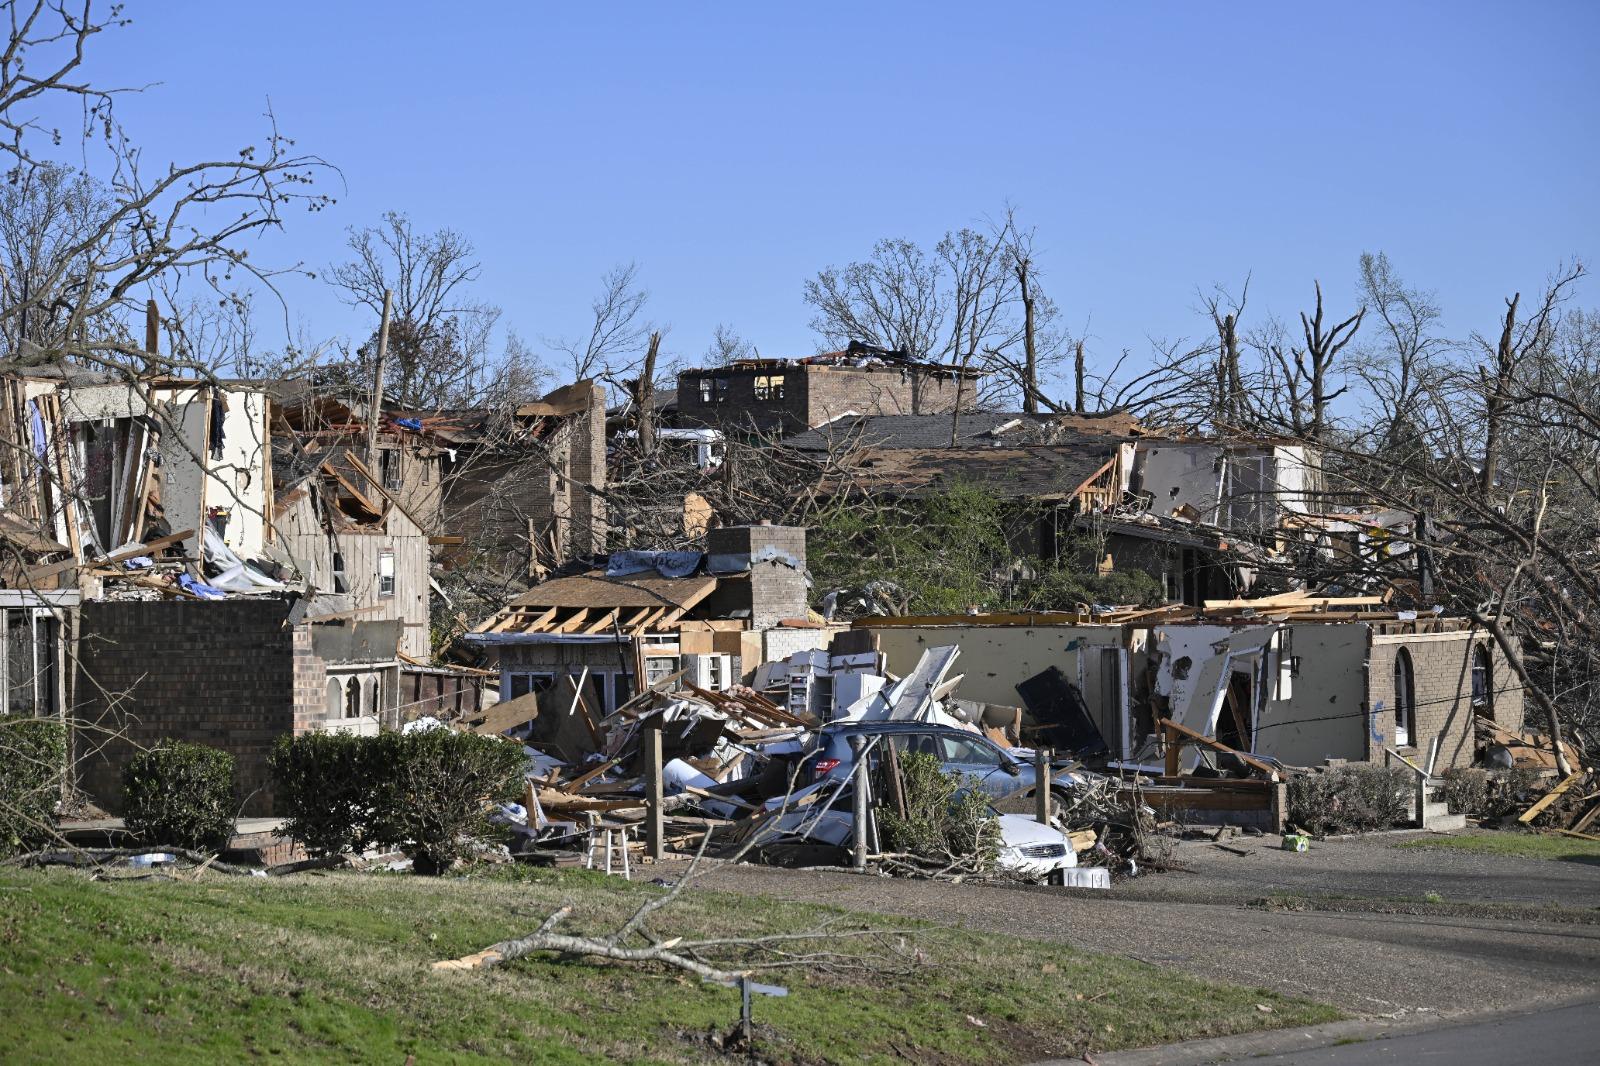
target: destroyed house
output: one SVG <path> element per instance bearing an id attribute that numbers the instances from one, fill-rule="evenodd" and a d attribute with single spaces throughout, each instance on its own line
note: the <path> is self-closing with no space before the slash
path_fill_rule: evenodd
<path id="1" fill-rule="evenodd" d="M 917 361 L 904 354 L 854 344 L 848 349 L 801 359 L 745 359 L 723 366 L 680 371 L 677 388 L 678 420 L 682 426 L 785 435 L 801 432 L 847 414 L 919 414 L 945 412 L 975 407 L 982 372 L 965 367 Z"/>
<path id="2" fill-rule="evenodd" d="M 502 701 L 523 700 L 537 737 L 560 747 L 560 733 L 609 714 L 644 688 L 677 677 L 706 689 L 723 690 L 741 682 L 762 660 L 762 632 L 784 620 L 807 617 L 804 529 L 761 525 L 710 530 L 706 552 L 619 552 L 610 557 L 607 567 L 538 583 L 463 638 L 500 672 Z"/>
<path id="3" fill-rule="evenodd" d="M 123 545 L 182 530 L 184 553 L 198 561 L 217 549 L 243 557 L 259 557 L 270 538 L 271 441 L 266 394 L 248 381 L 205 382 L 168 378 L 118 379 L 87 371 L 60 368 L 51 376 L 5 377 L 0 429 L 0 490 L 10 514 L 65 546 L 80 562 L 107 556 Z"/>
<path id="4" fill-rule="evenodd" d="M 1054 710 L 1030 704 L 1024 691 L 1054 675 L 1103 740 L 1112 765 L 1158 773 L 1164 770 L 1162 719 L 1242 753 L 1290 766 L 1319 766 L 1329 760 L 1393 763 L 1402 758 L 1432 773 L 1473 764 L 1477 718 L 1514 732 L 1523 724 L 1522 690 L 1493 640 L 1462 619 L 1379 610 L 1336 610 L 1300 593 L 1266 600 L 1240 601 L 1207 609 L 1165 608 L 1144 611 L 860 619 L 854 626 L 872 632 L 891 672 L 910 670 L 927 648 L 951 645 L 962 648 L 963 699 L 1024 708 L 1024 741 L 1033 729 L 1058 724 Z M 1192 771 L 1206 758 L 1198 749 L 1185 748 L 1180 766 Z"/>
<path id="5" fill-rule="evenodd" d="M 419 662 L 429 659 L 430 566 L 428 538 L 421 524 L 350 449 L 336 447 L 310 458 L 314 471 L 285 486 L 273 509 L 279 549 L 314 590 L 317 604 L 329 613 L 345 612 L 364 621 L 392 621 L 400 626 L 397 652 Z M 375 708 L 373 693 L 367 702 Z"/>
<path id="6" fill-rule="evenodd" d="M 526 578 L 572 558 L 604 549 L 607 532 L 604 490 L 606 479 L 604 390 L 586 380 L 558 389 L 539 400 L 502 411 L 480 408 L 417 412 L 386 403 L 380 417 L 372 464 L 375 477 L 435 539 L 439 559 L 448 566 L 470 561 L 506 576 Z M 279 407 L 283 432 L 277 462 L 305 469 L 301 457 L 339 446 L 367 452 L 368 428 L 365 402 L 319 391 L 299 382 L 285 385 Z"/>
<path id="7" fill-rule="evenodd" d="M 1133 445 L 1111 437 L 1084 437 L 1069 443 L 934 447 L 867 447 L 851 452 L 832 490 L 858 492 L 876 497 L 916 499 L 970 488 L 1000 501 L 1007 541 L 1016 553 L 1052 560 L 1066 552 L 1077 514 L 1110 509 L 1122 498 Z"/>

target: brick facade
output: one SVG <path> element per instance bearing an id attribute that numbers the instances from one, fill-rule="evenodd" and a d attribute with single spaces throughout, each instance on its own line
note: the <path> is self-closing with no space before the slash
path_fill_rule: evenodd
<path id="1" fill-rule="evenodd" d="M 274 599 L 239 599 L 216 602 L 177 601 L 93 602 L 82 606 L 78 666 L 79 716 L 92 726 L 79 732 L 74 753 L 79 784 L 95 803 L 113 813 L 121 810 L 121 772 L 136 751 L 168 738 L 210 745 L 235 755 L 237 788 L 244 815 L 271 814 L 271 794 L 265 759 L 278 735 L 303 731 L 324 715 L 323 667 L 313 653 L 307 628 L 288 625 L 288 603 Z"/>
<path id="2" fill-rule="evenodd" d="M 1367 662 L 1366 693 L 1368 759 L 1383 762 L 1383 747 L 1395 748 L 1396 660 L 1402 651 L 1410 658 L 1415 706 L 1415 728 L 1407 746 L 1396 749 L 1414 761 L 1426 760 L 1433 736 L 1442 736 L 1435 771 L 1472 765 L 1475 747 L 1472 699 L 1472 663 L 1479 648 L 1489 652 L 1491 700 L 1481 711 L 1507 729 L 1521 730 L 1525 708 L 1521 686 L 1494 641 L 1482 633 L 1464 632 L 1451 634 L 1373 635 Z"/>
<path id="3" fill-rule="evenodd" d="M 853 367 L 794 363 L 757 368 L 713 368 L 683 371 L 678 378 L 678 421 L 687 426 L 709 426 L 734 431 L 797 433 L 852 411 L 858 414 L 929 414 L 976 407 L 978 382 L 959 379 L 952 372 L 910 367 Z M 774 382 L 781 377 L 781 390 Z"/>
<path id="4" fill-rule="evenodd" d="M 799 569 L 776 559 L 752 563 L 747 582 L 725 580 L 701 607 L 707 616 L 736 617 L 735 611 L 748 610 L 750 629 L 765 630 L 783 620 L 806 617 L 809 592 L 806 569 L 806 530 L 802 527 L 756 525 L 724 527 L 707 532 L 707 552 L 709 556 L 730 555 L 753 557 L 770 547 L 798 561 Z"/>

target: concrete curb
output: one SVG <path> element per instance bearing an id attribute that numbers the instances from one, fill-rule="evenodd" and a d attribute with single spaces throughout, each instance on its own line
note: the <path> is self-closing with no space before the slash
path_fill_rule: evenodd
<path id="1" fill-rule="evenodd" d="M 1157 1047 L 1091 1054 L 1090 1058 L 1058 1059 L 1037 1062 L 1031 1066 L 1080 1066 L 1091 1062 L 1096 1066 L 1195 1066 L 1317 1049 L 1343 1042 L 1362 1042 L 1490 1021 L 1494 1019 L 1536 1013 L 1592 1001 L 1592 997 L 1580 996 L 1557 1002 L 1533 1004 L 1497 1011 L 1443 1015 L 1415 1015 L 1405 1018 L 1358 1018 L 1293 1029 L 1268 1030 L 1231 1036 L 1201 1039 Z"/>

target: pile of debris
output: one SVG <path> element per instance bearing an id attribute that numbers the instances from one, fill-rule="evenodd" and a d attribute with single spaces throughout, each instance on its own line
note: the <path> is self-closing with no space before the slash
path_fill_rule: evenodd
<path id="1" fill-rule="evenodd" d="M 524 743 L 530 760 L 525 803 L 505 815 L 520 839 L 518 854 L 530 860 L 631 871 L 634 855 L 709 847 L 714 855 L 790 865 L 872 867 L 904 873 L 907 865 L 886 852 L 877 829 L 877 811 L 903 805 L 897 761 L 912 754 L 930 755 L 991 807 L 999 829 L 998 855 L 983 862 L 1003 876 L 1106 887 L 1112 872 L 1138 874 L 1155 814 L 1117 781 L 1088 771 L 1079 760 L 1022 747 L 1022 710 L 961 701 L 955 695 L 962 677 L 950 675 L 960 648 L 929 648 L 905 677 L 894 677 L 862 632 L 839 634 L 828 650 L 805 651 L 757 672 L 758 688 L 707 689 L 672 674 L 603 716 L 591 708 L 583 674 L 545 692 L 517 697 L 457 724 L 481 733 L 512 735 Z M 923 865 L 918 872 L 964 879 L 990 871 L 968 863 Z M 1060 720 L 1083 711 L 1067 704 L 1039 729 L 1050 736 L 1084 738 Z M 1091 726 L 1086 748 L 1103 754 L 1105 746 Z M 1049 809 L 1039 809 L 1041 771 Z"/>

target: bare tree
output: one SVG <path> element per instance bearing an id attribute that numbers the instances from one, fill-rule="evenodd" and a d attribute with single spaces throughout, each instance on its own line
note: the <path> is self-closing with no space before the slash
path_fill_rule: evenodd
<path id="1" fill-rule="evenodd" d="M 1267 387 L 1259 392 L 1255 405 L 1258 419 L 1270 429 L 1315 443 L 1323 443 L 1331 430 L 1333 403 L 1348 392 L 1348 384 L 1335 384 L 1341 377 L 1340 355 L 1353 340 L 1365 316 L 1365 306 L 1349 317 L 1330 325 L 1326 322 L 1320 282 L 1314 282 L 1316 297 L 1313 313 L 1300 312 L 1302 344 L 1287 340 L 1282 324 L 1272 320 L 1252 338 L 1252 345 L 1260 354 Z"/>
<path id="2" fill-rule="evenodd" d="M 612 268 L 602 277 L 600 293 L 591 305 L 592 317 L 588 333 L 582 336 L 546 339 L 546 343 L 564 358 L 575 380 L 625 373 L 635 363 L 653 329 L 643 315 L 650 294 L 638 285 L 638 266 L 632 262 Z"/>
<path id="3" fill-rule="evenodd" d="M 349 303 L 381 316 L 386 291 L 394 295 L 385 373 L 385 389 L 404 406 L 418 408 L 441 407 L 473 403 L 490 372 L 488 347 L 501 310 L 470 297 L 471 286 L 482 276 L 472 243 L 459 232 L 445 228 L 419 235 L 405 214 L 386 212 L 379 225 L 349 230 L 348 245 L 353 257 L 330 268 L 327 279 L 344 292 Z M 351 375 L 355 381 L 370 381 L 376 350 L 375 337 L 356 350 Z"/>
<path id="4" fill-rule="evenodd" d="M 1415 438 L 1417 411 L 1436 365 L 1449 343 L 1438 332 L 1440 310 L 1432 294 L 1404 284 L 1385 253 L 1363 253 L 1360 260 L 1360 290 L 1366 307 L 1374 311 L 1380 327 L 1376 338 L 1355 352 L 1354 366 L 1371 396 L 1370 416 L 1378 425 L 1383 448 L 1393 453 Z"/>
<path id="5" fill-rule="evenodd" d="M 753 344 L 728 325 L 718 323 L 714 330 L 712 340 L 705 354 L 704 361 L 706 366 L 724 366 L 743 359 L 756 358 L 758 354 Z"/>

